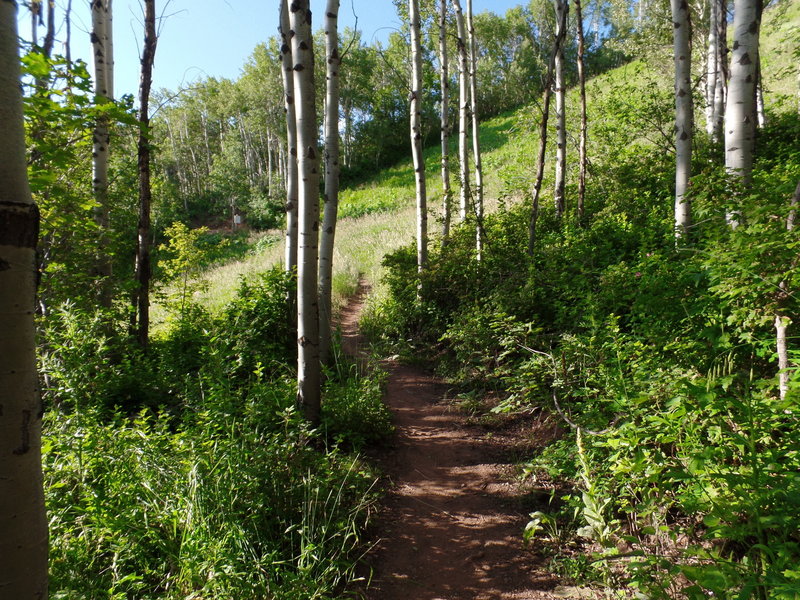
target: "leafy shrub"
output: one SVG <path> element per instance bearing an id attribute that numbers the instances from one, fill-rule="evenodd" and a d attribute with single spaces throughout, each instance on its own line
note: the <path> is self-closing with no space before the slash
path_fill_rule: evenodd
<path id="1" fill-rule="evenodd" d="M 391 433 L 388 411 L 381 401 L 382 376 L 331 378 L 326 388 L 325 431 L 343 444 L 329 446 L 295 411 L 295 381 L 285 376 L 292 362 L 290 325 L 285 312 L 289 278 L 279 270 L 268 272 L 257 283 L 242 283 L 239 295 L 217 319 L 190 302 L 143 354 L 133 343 L 110 336 L 108 321 L 67 306 L 46 318 L 48 347 L 42 362 L 50 408 L 45 416 L 43 450 L 51 539 L 51 587 L 54 598 L 121 598 L 161 599 L 254 597 L 290 599 L 329 598 L 353 578 L 361 533 L 373 511 L 375 476 L 365 464 L 343 452 Z"/>
<path id="2" fill-rule="evenodd" d="M 158 356 L 146 355 L 129 339 L 114 336 L 107 316 L 97 313 L 91 315 L 68 303 L 54 309 L 43 323 L 44 336 L 48 343 L 40 351 L 44 398 L 48 405 L 66 412 L 81 411 L 91 408 L 106 410 L 136 411 L 145 406 L 154 407 L 167 405 L 175 401 L 171 389 L 159 367 Z"/>
<path id="3" fill-rule="evenodd" d="M 390 439 L 393 433 L 392 417 L 389 409 L 383 401 L 383 391 L 386 378 L 386 373 L 374 365 L 368 371 L 369 375 L 359 375 L 354 369 L 343 378 L 334 380 L 325 388 L 321 417 L 321 429 L 328 437 L 351 448 L 360 449 L 367 445 L 373 446 L 385 443 Z"/>
<path id="4" fill-rule="evenodd" d="M 218 356 L 225 362 L 224 369 L 235 377 L 245 379 L 265 370 L 269 373 L 283 372 L 286 366 L 294 361 L 296 346 L 293 330 L 293 319 L 287 302 L 293 278 L 278 267 L 261 274 L 255 284 L 242 279 L 235 299 L 227 305 L 217 324 L 215 335 L 219 343 Z"/>

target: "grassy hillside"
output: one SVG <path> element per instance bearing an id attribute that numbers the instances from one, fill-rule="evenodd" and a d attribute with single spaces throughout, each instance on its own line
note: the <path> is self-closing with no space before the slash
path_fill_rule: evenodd
<path id="1" fill-rule="evenodd" d="M 763 76 L 766 94 L 765 101 L 770 108 L 780 110 L 794 110 L 798 105 L 798 94 L 800 90 L 800 81 L 798 73 L 798 65 L 800 61 L 800 2 L 783 0 L 771 6 L 766 10 L 763 16 L 761 54 Z"/>
<path id="2" fill-rule="evenodd" d="M 360 273 L 376 285 L 384 273 L 380 264 L 384 255 L 414 240 L 414 184 L 412 163 L 408 160 L 377 173 L 367 182 L 342 190 L 334 271 L 334 303 L 339 304 L 355 289 Z M 670 65 L 654 64 L 640 59 L 593 78 L 587 85 L 589 120 L 589 155 L 591 172 L 592 157 L 610 151 L 624 151 L 622 147 L 613 148 L 615 138 L 628 139 L 631 129 L 639 132 L 638 144 L 671 147 L 672 126 Z M 481 123 L 481 129 L 487 209 L 492 210 L 501 204 L 512 204 L 528 200 L 533 181 L 538 144 L 538 122 L 542 113 L 538 97 L 531 104 Z M 783 1 L 765 11 L 762 32 L 762 56 L 767 104 L 771 110 L 785 109 L 797 102 L 800 0 Z M 209 286 L 198 298 L 214 311 L 231 299 L 241 277 L 249 277 L 283 261 L 283 244 L 278 242 L 245 258 L 213 268 L 206 275 Z M 440 153 L 437 145 L 425 150 L 430 230 L 434 245 L 441 221 Z M 574 199 L 577 176 L 578 92 L 572 89 L 567 100 L 570 159 L 569 197 Z M 452 184 L 457 194 L 457 152 L 453 138 L 451 157 L 453 168 Z M 545 203 L 550 191 L 552 169 L 547 168 L 543 190 Z M 696 112 L 697 123 L 702 127 L 703 111 L 699 101 Z M 552 118 L 548 157 L 554 157 Z M 661 57 L 670 58 L 666 48 Z"/>

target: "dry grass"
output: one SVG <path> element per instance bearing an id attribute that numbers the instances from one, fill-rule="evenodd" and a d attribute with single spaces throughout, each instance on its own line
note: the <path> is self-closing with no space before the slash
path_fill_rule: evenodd
<path id="1" fill-rule="evenodd" d="M 357 218 L 347 218 L 338 222 L 334 262 L 333 297 L 334 310 L 338 310 L 357 289 L 359 277 L 363 277 L 374 283 L 378 283 L 382 276 L 381 262 L 384 255 L 414 241 L 414 230 L 415 208 L 411 205 L 395 211 L 373 214 Z M 277 243 L 254 255 L 211 268 L 203 275 L 205 291 L 195 293 L 195 300 L 213 313 L 218 312 L 234 297 L 240 281 L 255 278 L 258 274 L 284 262 L 284 243 Z M 166 315 L 163 307 L 153 304 L 153 320 L 156 326 L 164 321 Z"/>
<path id="2" fill-rule="evenodd" d="M 383 289 L 380 284 L 383 272 L 381 264 L 384 256 L 402 246 L 413 243 L 415 236 L 415 216 L 413 174 L 412 164 L 408 162 L 399 164 L 378 175 L 373 183 L 351 190 L 343 190 L 342 196 L 345 214 L 351 209 L 347 204 L 370 204 L 370 196 L 394 196 L 395 209 L 341 219 L 337 225 L 333 285 L 333 304 L 335 313 L 357 289 L 359 278 L 363 277 L 373 285 L 373 296 L 380 296 Z M 241 279 L 253 279 L 260 273 L 284 262 L 284 244 L 280 242 L 268 247 L 259 253 L 210 268 L 204 275 L 204 291 L 195 293 L 195 300 L 213 313 L 219 312 L 234 297 Z M 513 125 L 514 120 L 507 115 L 488 122 L 482 136 L 487 138 L 490 150 L 485 153 L 486 211 L 491 212 L 497 208 L 500 178 L 496 169 L 498 163 L 505 159 L 506 130 Z M 438 236 L 441 211 L 441 182 L 439 172 L 439 153 L 437 148 L 428 148 L 426 152 L 426 168 L 428 181 L 429 227 L 432 245 Z M 166 317 L 164 308 L 154 303 L 152 317 L 157 330 Z M 281 231 L 271 231 L 266 235 L 281 235 Z M 458 182 L 454 179 L 452 184 L 456 194 Z M 453 158 L 453 168 L 457 170 L 457 159 Z"/>

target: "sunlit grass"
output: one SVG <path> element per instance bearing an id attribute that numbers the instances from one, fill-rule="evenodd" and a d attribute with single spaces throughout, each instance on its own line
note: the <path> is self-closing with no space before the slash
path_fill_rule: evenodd
<path id="1" fill-rule="evenodd" d="M 415 242 L 415 193 L 412 163 L 404 161 L 377 174 L 373 180 L 342 191 L 334 258 L 333 303 L 335 309 L 340 308 L 357 289 L 360 277 L 373 284 L 373 293 L 380 293 L 380 282 L 383 272 L 381 264 L 384 256 L 402 246 Z M 241 280 L 254 278 L 260 273 L 284 262 L 284 244 L 281 231 L 269 231 L 265 237 L 277 240 L 269 245 L 262 244 L 258 252 L 210 268 L 202 275 L 206 285 L 195 296 L 195 300 L 213 313 L 217 312 L 234 297 Z M 500 178 L 496 168 L 506 152 L 503 147 L 510 142 L 509 130 L 515 121 L 510 114 L 486 122 L 481 131 L 486 146 L 485 165 L 486 209 L 496 209 Z M 438 146 L 426 148 L 425 154 L 431 243 L 436 244 L 441 227 L 441 200 L 440 155 Z M 451 157 L 451 184 L 456 195 L 458 189 L 456 152 Z M 158 323 L 166 317 L 163 307 L 153 305 L 153 321 Z"/>
<path id="2" fill-rule="evenodd" d="M 380 294 L 381 262 L 386 254 L 415 240 L 415 197 L 413 167 L 409 159 L 377 172 L 371 179 L 342 190 L 340 194 L 340 220 L 338 225 L 334 260 L 333 303 L 337 309 L 357 290 L 359 278 L 363 277 L 373 285 L 373 293 Z M 486 211 L 490 212 L 501 205 L 523 201 L 528 195 L 533 181 L 538 150 L 538 128 L 541 98 L 531 98 L 531 104 L 481 123 Z M 233 298 L 242 278 L 251 278 L 268 269 L 283 263 L 284 247 L 280 230 L 267 233 L 277 241 L 271 244 L 260 244 L 257 252 L 208 269 L 203 277 L 207 284 L 204 292 L 198 292 L 195 299 L 212 312 L 218 311 Z M 794 95 L 797 72 L 796 61 L 790 61 L 790 51 L 776 52 L 774 48 L 800 36 L 800 30 L 790 24 L 800 5 L 794 3 L 782 12 L 775 10 L 765 12 L 763 43 L 771 58 L 763 60 L 768 105 Z M 629 86 L 653 76 L 643 62 L 632 62 L 587 81 L 590 123 L 602 123 L 605 98 L 620 86 Z M 435 244 L 440 231 L 442 186 L 440 176 L 440 153 L 438 143 L 425 149 L 425 155 L 431 243 Z M 574 183 L 577 177 L 578 90 L 571 89 L 567 101 L 570 159 L 568 181 Z M 458 179 L 457 133 L 451 136 L 451 184 L 454 195 L 454 215 L 457 215 Z M 544 197 L 550 194 L 552 168 L 545 169 Z M 157 323 L 164 320 L 164 308 L 154 305 L 153 320 Z M 594 150 L 593 134 L 589 131 L 590 161 Z M 554 144 L 550 142 L 547 155 L 554 154 Z M 556 123 L 551 119 L 551 136 Z"/>

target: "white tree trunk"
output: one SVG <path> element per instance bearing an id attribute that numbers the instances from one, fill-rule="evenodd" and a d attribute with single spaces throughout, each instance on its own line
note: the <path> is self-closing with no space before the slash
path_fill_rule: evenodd
<path id="1" fill-rule="evenodd" d="M 716 25 L 717 30 L 716 39 L 716 64 L 718 73 L 714 93 L 714 120 L 711 134 L 713 142 L 718 143 L 724 140 L 724 131 L 725 109 L 728 91 L 728 79 L 729 75 L 728 62 L 727 33 L 727 0 L 712 0 L 717 6 L 716 14 L 717 18 Z"/>
<path id="2" fill-rule="evenodd" d="M 719 44 L 718 35 L 719 31 L 718 24 L 720 9 L 718 0 L 710 0 L 709 7 L 709 25 L 708 42 L 706 56 L 705 114 L 706 118 L 706 132 L 713 140 L 715 131 L 716 117 L 715 110 L 716 106 L 715 100 L 720 77 L 719 60 L 719 53 L 718 48 Z"/>
<path id="3" fill-rule="evenodd" d="M 285 192 L 287 183 L 286 176 L 286 163 L 284 146 L 279 138 L 276 140 L 278 155 L 277 161 L 278 175 L 278 184 Z"/>
<path id="4" fill-rule="evenodd" d="M 320 418 L 321 374 L 319 354 L 318 253 L 319 212 L 319 152 L 317 138 L 318 132 L 315 103 L 313 39 L 309 0 L 293 0 L 290 9 L 290 29 L 294 34 L 291 40 L 294 88 L 296 95 L 295 109 L 298 151 L 298 227 L 299 231 L 297 303 L 298 321 L 298 404 L 306 418 L 313 424 L 318 423 Z"/>
<path id="5" fill-rule="evenodd" d="M 95 73 L 95 94 L 105 99 L 113 99 L 113 52 L 112 19 L 112 0 L 92 0 L 91 5 L 92 27 L 92 39 Z"/>
<path id="6" fill-rule="evenodd" d="M 556 118 L 556 155 L 554 196 L 556 217 L 561 218 L 565 211 L 566 148 L 567 139 L 566 132 L 566 124 L 565 101 L 566 94 L 564 76 L 564 46 L 562 42 L 556 49 L 554 67 L 554 75 Z M 568 20 L 568 7 L 567 0 L 556 0 L 556 37 L 564 39 Z"/>
<path id="7" fill-rule="evenodd" d="M 450 184 L 449 159 L 449 136 L 450 132 L 449 119 L 449 73 L 446 36 L 447 38 L 447 0 L 440 0 L 439 25 L 439 52 L 441 101 L 440 118 L 441 140 L 441 174 L 443 191 L 442 206 L 442 243 L 446 244 L 450 231 L 452 196 L 452 192 Z"/>
<path id="8" fill-rule="evenodd" d="M 271 137 L 268 136 L 266 145 L 267 159 L 267 165 L 266 169 L 267 175 L 267 197 L 271 199 L 274 195 L 273 182 L 274 169 L 275 169 L 273 154 L 273 146 Z"/>
<path id="9" fill-rule="evenodd" d="M 426 267 L 428 250 L 426 182 L 425 166 L 422 143 L 421 113 L 422 109 L 422 51 L 420 39 L 420 20 L 418 0 L 409 0 L 409 15 L 411 34 L 411 60 L 412 64 L 410 102 L 410 133 L 415 174 L 417 207 L 417 267 L 420 272 Z"/>
<path id="10" fill-rule="evenodd" d="M 766 126 L 767 120 L 765 111 L 762 74 L 760 56 L 756 68 L 757 75 L 756 94 L 757 127 L 760 129 Z"/>
<path id="11" fill-rule="evenodd" d="M 108 179 L 110 143 L 110 130 L 108 117 L 103 115 L 98 118 L 95 124 L 93 139 L 92 182 L 94 198 L 96 203 L 94 211 L 99 233 L 96 264 L 97 275 L 101 278 L 99 303 L 103 308 L 110 309 L 112 301 L 112 294 L 110 280 L 112 273 L 112 265 L 108 250 L 108 232 L 110 224 L 110 210 L 108 196 L 109 183 Z M 92 38 L 95 72 L 95 89 L 96 103 L 100 106 L 113 100 L 113 47 L 112 24 L 112 0 L 91 0 Z"/>
<path id="12" fill-rule="evenodd" d="M 459 59 L 459 149 L 460 178 L 459 219 L 464 222 L 467 216 L 470 193 L 469 155 L 468 132 L 470 116 L 468 60 L 466 40 L 466 30 L 460 0 L 453 0 L 453 6 L 455 11 L 457 30 L 457 47 Z"/>
<path id="13" fill-rule="evenodd" d="M 351 166 L 353 138 L 352 129 L 353 116 L 352 115 L 352 98 L 345 98 L 343 103 L 344 119 L 344 165 L 349 168 Z"/>
<path id="14" fill-rule="evenodd" d="M 339 0 L 328 0 L 325 18 L 325 27 L 327 66 L 327 84 L 325 104 L 325 123 L 324 127 L 325 143 L 324 214 L 320 242 L 319 265 L 320 319 L 320 360 L 324 365 L 330 361 L 332 303 L 332 284 L 334 245 L 337 220 L 339 185 L 339 93 L 340 81 L 339 77 L 340 61 L 338 42 L 338 22 Z"/>
<path id="15" fill-rule="evenodd" d="M 692 143 L 693 131 L 693 110 L 691 80 L 691 64 L 690 43 L 691 35 L 688 0 L 671 0 L 673 25 L 675 79 L 675 98 L 676 116 L 675 120 L 676 146 L 676 185 L 674 214 L 676 238 L 684 237 L 688 232 L 691 214 L 689 201 L 685 197 L 691 174 Z"/>
<path id="16" fill-rule="evenodd" d="M 0 356 L 3 362 L 0 371 L 0 510 L 0 594 L 3 598 L 44 600 L 48 597 L 47 582 L 47 560 L 48 544 L 41 469 L 41 404 L 36 371 L 34 309 L 36 286 L 36 247 L 38 238 L 39 216 L 28 186 L 18 50 L 16 3 L 0 1 L 0 143 Z"/>
<path id="17" fill-rule="evenodd" d="M 483 241 L 483 222 L 484 210 L 482 164 L 480 146 L 477 104 L 477 44 L 474 31 L 474 25 L 472 5 L 472 0 L 467 0 L 467 17 L 470 64 L 470 100 L 472 111 L 472 136 L 475 177 L 474 202 L 476 221 L 476 246 L 477 260 L 481 261 Z"/>
<path id="18" fill-rule="evenodd" d="M 776 345 L 778 360 L 779 394 L 782 401 L 788 392 L 789 384 L 789 370 L 790 364 L 788 356 L 787 329 L 791 321 L 789 317 L 779 312 L 775 317 L 774 325 L 776 330 Z"/>
<path id="19" fill-rule="evenodd" d="M 281 0 L 279 32 L 281 36 L 281 50 L 282 78 L 284 90 L 284 105 L 287 133 L 286 180 L 286 203 L 285 270 L 291 273 L 297 269 L 298 235 L 298 191 L 297 138 L 293 73 L 294 64 L 292 58 L 288 0 Z"/>
<path id="20" fill-rule="evenodd" d="M 759 44 L 759 0 L 734 0 L 734 37 L 727 102 L 725 114 L 725 165 L 729 174 L 740 182 L 740 188 L 749 188 L 751 177 L 757 120 L 755 106 L 756 66 L 758 62 Z M 727 221 L 734 227 L 739 224 L 740 216 L 738 207 L 726 214 Z"/>
<path id="21" fill-rule="evenodd" d="M 776 314 L 774 324 L 776 331 L 776 346 L 778 361 L 779 395 L 782 401 L 788 392 L 790 375 L 789 370 L 791 364 L 789 360 L 787 330 L 792 321 L 785 311 L 785 305 L 790 295 L 786 282 L 782 281 L 779 286 Z M 798 204 L 800 204 L 800 182 L 798 182 L 790 203 L 790 209 L 786 223 L 787 231 L 793 231 L 795 227 L 796 212 Z"/>

